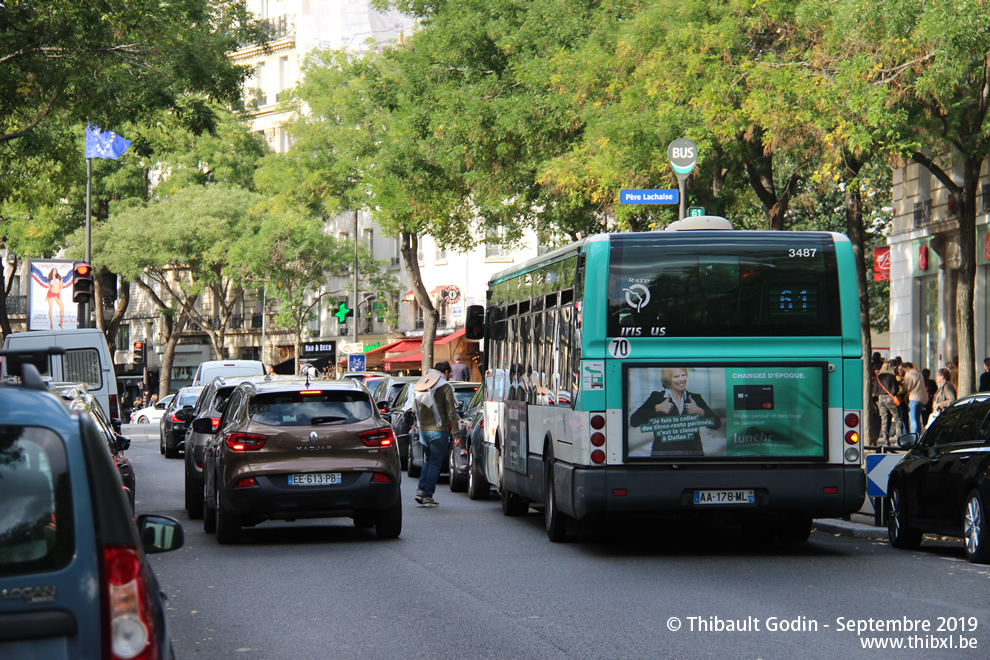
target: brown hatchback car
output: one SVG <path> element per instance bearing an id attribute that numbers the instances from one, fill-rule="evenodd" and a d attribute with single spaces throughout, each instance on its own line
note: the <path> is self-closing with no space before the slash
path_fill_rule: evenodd
<path id="1" fill-rule="evenodd" d="M 217 432 L 208 439 L 204 452 L 204 530 L 216 534 L 220 544 L 239 542 L 242 527 L 270 520 L 291 521 L 308 518 L 351 517 L 357 527 L 374 527 L 379 538 L 396 538 L 401 534 L 400 460 L 392 428 L 380 417 L 367 389 L 357 382 L 339 381 L 242 382 L 230 396 Z M 205 418 L 192 422 L 196 433 L 212 433 L 212 420 Z"/>

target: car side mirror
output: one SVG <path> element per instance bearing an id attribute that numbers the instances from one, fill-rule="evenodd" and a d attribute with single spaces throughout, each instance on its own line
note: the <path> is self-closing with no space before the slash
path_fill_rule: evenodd
<path id="1" fill-rule="evenodd" d="M 193 411 L 191 407 L 185 407 L 175 412 L 174 414 L 177 419 L 183 422 L 189 422 L 193 417 Z"/>
<path id="2" fill-rule="evenodd" d="M 384 413 L 388 411 L 388 405 L 387 401 L 383 400 L 378 402 L 377 400 L 376 405 L 380 413 Z"/>
<path id="3" fill-rule="evenodd" d="M 195 433 L 212 435 L 214 431 L 212 418 L 208 417 L 201 417 L 192 421 L 192 429 Z"/>
<path id="4" fill-rule="evenodd" d="M 157 515 L 145 515 L 138 516 L 136 523 L 145 553 L 151 554 L 170 551 L 182 547 L 184 540 L 184 533 L 181 524 L 173 518 Z"/>
<path id="5" fill-rule="evenodd" d="M 898 446 L 904 449 L 911 449 L 917 445 L 918 435 L 917 433 L 909 433 L 898 437 L 897 442 Z"/>
<path id="6" fill-rule="evenodd" d="M 131 441 L 128 437 L 117 435 L 115 439 L 115 445 L 117 451 L 126 451 L 131 446 Z"/>
<path id="7" fill-rule="evenodd" d="M 456 409 L 458 412 L 462 412 L 465 408 L 465 402 L 463 401 L 457 401 L 456 404 Z"/>
<path id="8" fill-rule="evenodd" d="M 122 426 L 120 418 L 111 418 L 111 425 L 114 431 L 118 434 L 122 432 Z"/>

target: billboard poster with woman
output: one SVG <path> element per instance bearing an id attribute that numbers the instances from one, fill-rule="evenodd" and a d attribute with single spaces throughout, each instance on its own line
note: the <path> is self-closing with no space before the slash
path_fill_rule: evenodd
<path id="1" fill-rule="evenodd" d="M 825 410 L 824 367 L 817 365 L 762 364 L 737 366 L 626 365 L 626 454 L 629 459 L 778 458 L 825 458 Z"/>
<path id="2" fill-rule="evenodd" d="M 77 306 L 72 300 L 73 261 L 66 261 L 48 260 L 44 261 L 31 261 L 30 272 L 28 330 L 69 329 L 78 329 Z"/>

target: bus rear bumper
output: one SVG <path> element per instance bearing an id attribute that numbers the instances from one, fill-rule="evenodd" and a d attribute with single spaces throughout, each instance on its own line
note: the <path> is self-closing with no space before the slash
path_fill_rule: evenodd
<path id="1" fill-rule="evenodd" d="M 673 516 L 709 516 L 741 519 L 784 516 L 819 517 L 839 517 L 853 514 L 862 507 L 866 490 L 865 472 L 858 466 L 790 466 L 784 465 L 733 467 L 682 466 L 676 467 L 609 467 L 605 469 L 593 469 L 557 464 L 557 479 L 565 472 L 570 483 L 557 492 L 570 492 L 569 502 L 559 502 L 561 509 L 578 520 L 599 517 L 611 518 L 646 515 Z M 695 504 L 695 491 L 754 491 L 754 503 L 712 504 Z"/>

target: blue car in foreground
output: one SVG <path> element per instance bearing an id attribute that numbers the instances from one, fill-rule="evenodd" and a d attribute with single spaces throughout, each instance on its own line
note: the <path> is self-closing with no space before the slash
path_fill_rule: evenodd
<path id="1" fill-rule="evenodd" d="M 0 659 L 165 658 L 172 657 L 162 593 L 144 554 L 175 549 L 183 545 L 183 528 L 173 519 L 160 516 L 134 516 L 106 441 L 86 410 L 74 410 L 53 394 L 21 351 L 0 351 L 10 373 L 21 373 L 20 383 L 0 383 Z"/>

